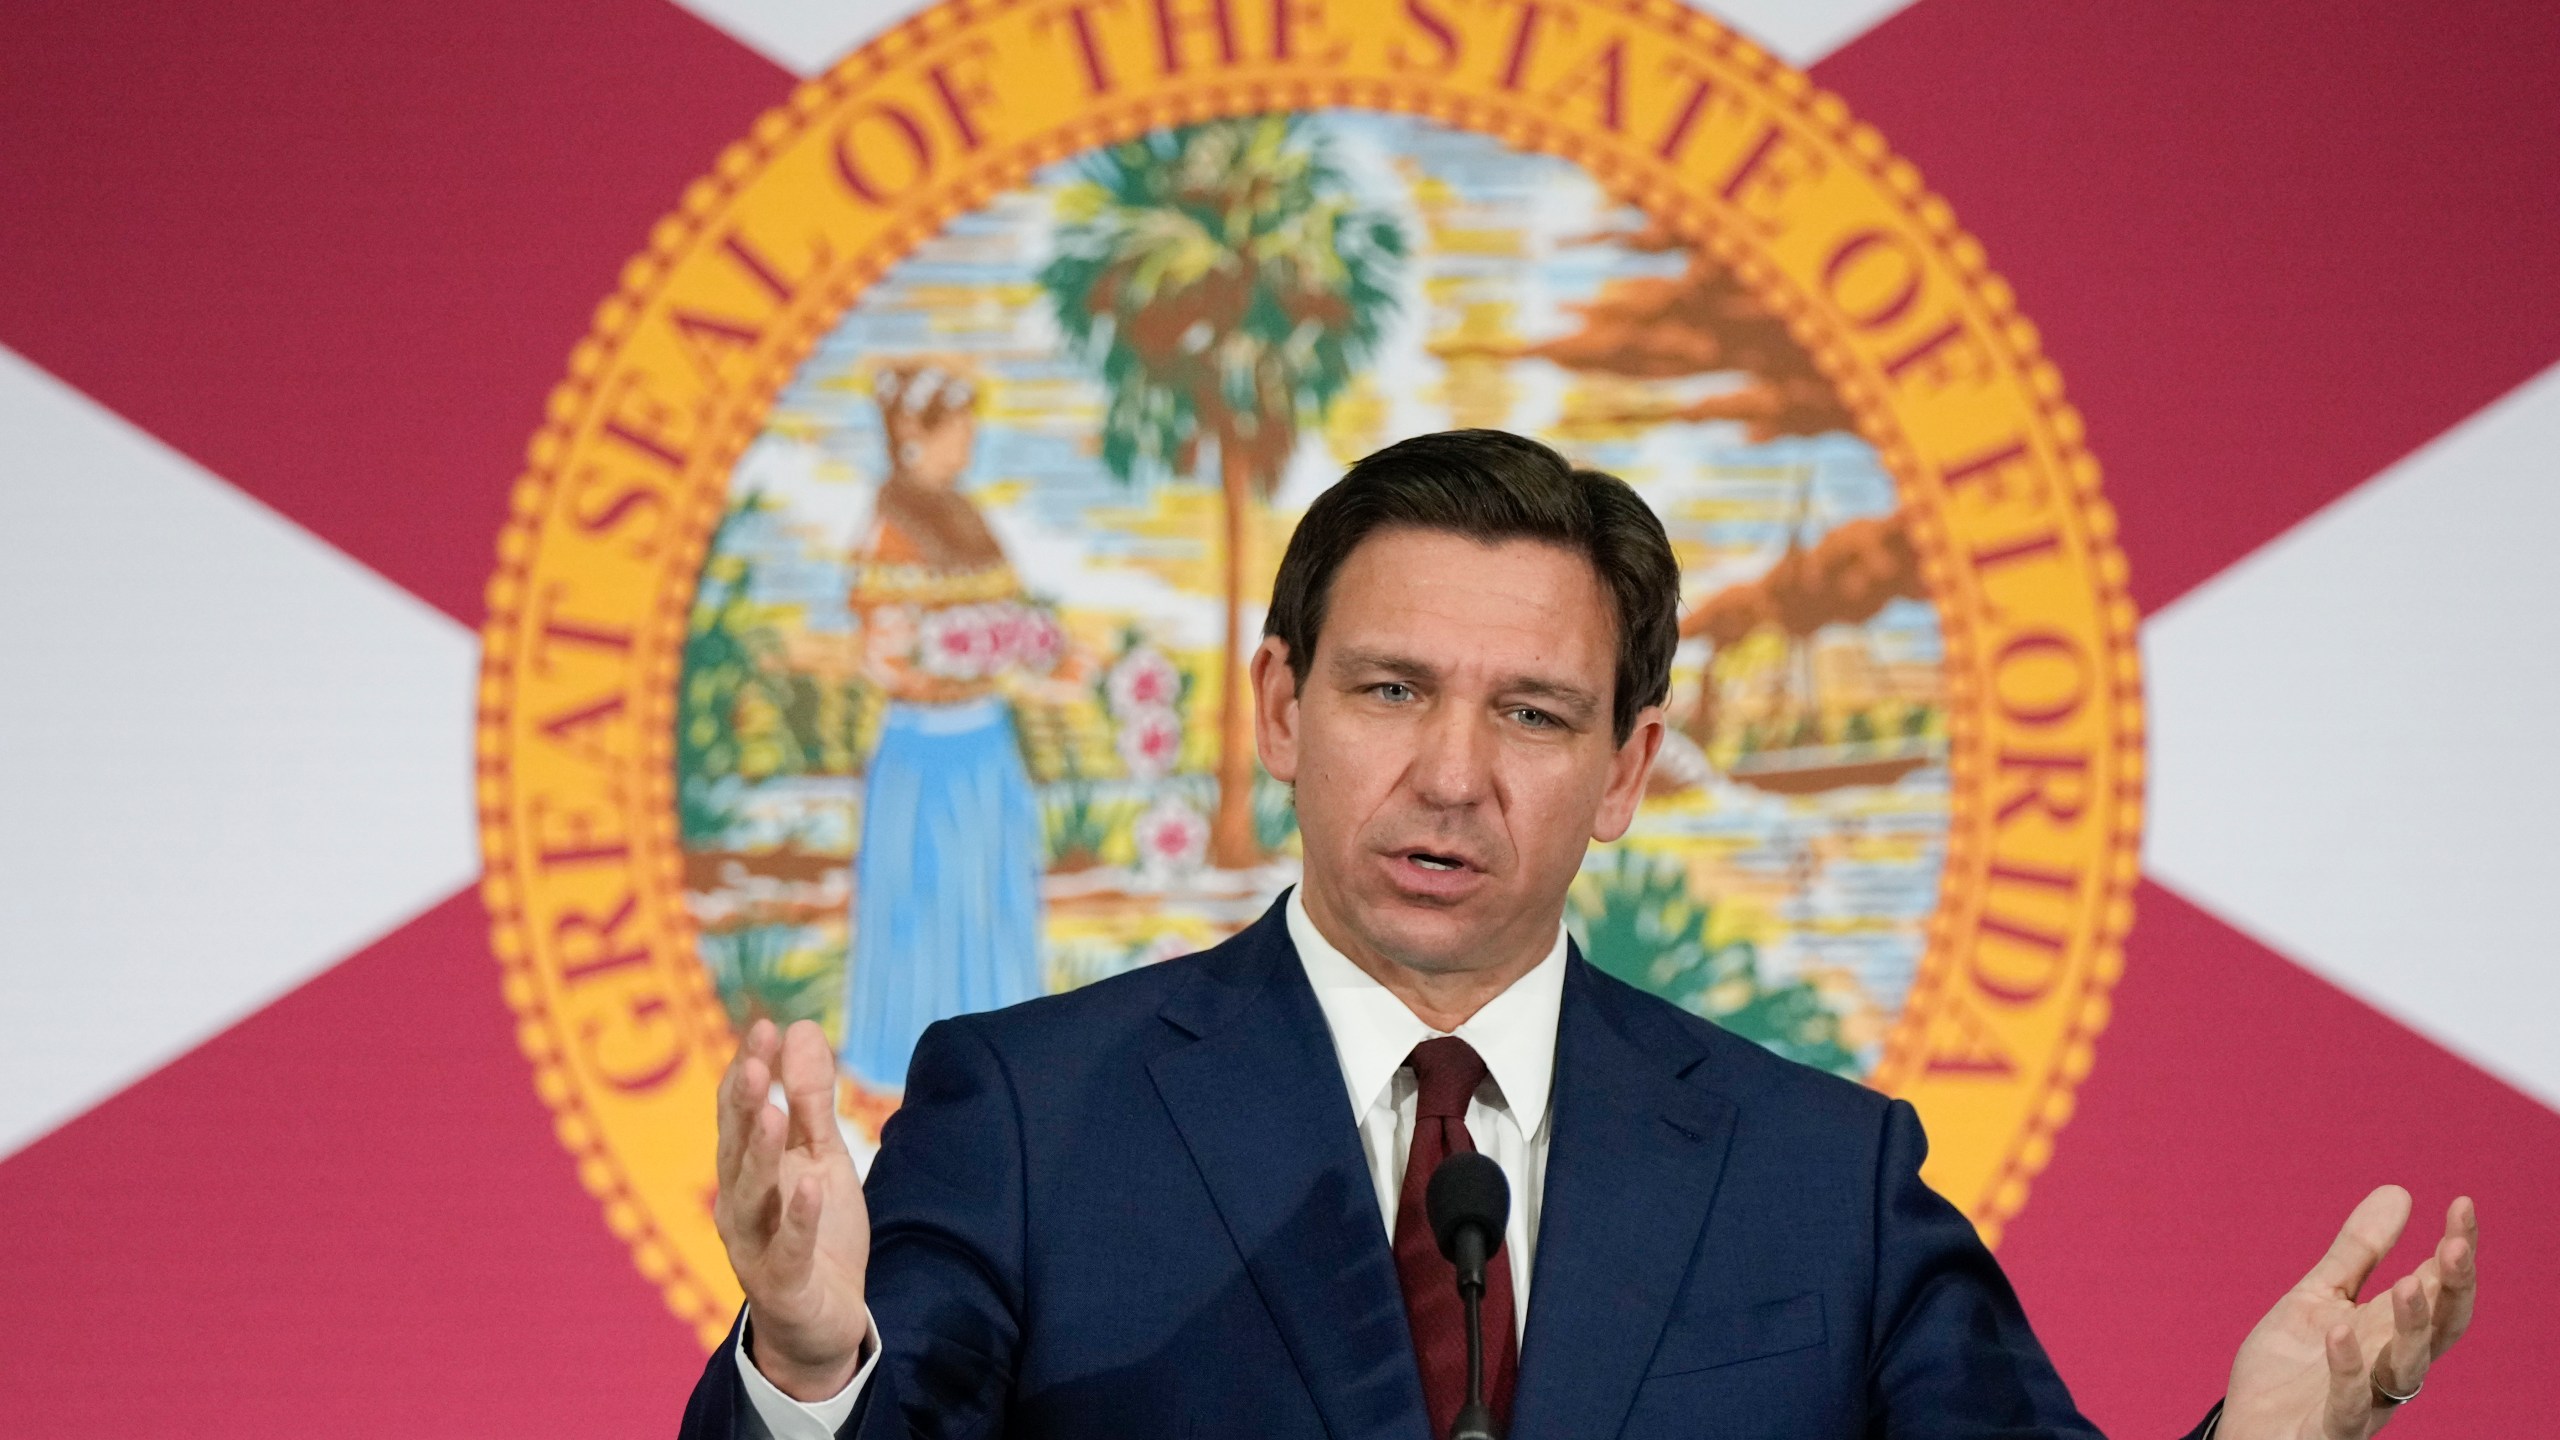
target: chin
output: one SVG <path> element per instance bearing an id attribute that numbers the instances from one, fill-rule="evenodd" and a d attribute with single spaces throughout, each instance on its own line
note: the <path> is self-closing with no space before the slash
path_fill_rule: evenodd
<path id="1" fill-rule="evenodd" d="M 1416 970 L 1435 973 L 1463 972 L 1493 963 L 1496 957 L 1489 943 L 1497 927 L 1456 911 L 1421 906 L 1395 898 L 1370 916 L 1370 940 L 1399 963 Z"/>

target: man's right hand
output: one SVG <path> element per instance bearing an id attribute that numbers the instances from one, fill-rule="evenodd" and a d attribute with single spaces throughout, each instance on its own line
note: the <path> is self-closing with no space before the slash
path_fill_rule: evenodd
<path id="1" fill-rule="evenodd" d="M 771 1021 L 759 1019 L 750 1028 L 721 1085 L 718 1113 L 718 1189 L 714 1220 L 752 1310 L 750 1356 L 759 1372 L 794 1399 L 813 1402 L 838 1395 L 857 1373 L 869 1327 L 864 1290 L 871 1231 L 860 1179 L 835 1121 L 835 1065 L 820 1026 L 800 1020 L 779 1036 Z M 788 1100 L 788 1114 L 768 1101 L 777 1072 Z"/>

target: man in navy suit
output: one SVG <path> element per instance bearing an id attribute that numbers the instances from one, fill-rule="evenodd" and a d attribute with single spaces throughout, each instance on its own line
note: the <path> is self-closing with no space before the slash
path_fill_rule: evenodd
<path id="1" fill-rule="evenodd" d="M 1365 459 L 1313 506 L 1288 548 L 1251 678 L 1262 763 L 1296 791 L 1305 883 L 1226 944 L 1059 996 L 936 1024 L 922 1038 L 865 1191 L 834 1125 L 832 1059 L 815 1025 L 752 1028 L 722 1092 L 717 1219 L 749 1304 L 691 1398 L 685 1435 L 1425 1439 L 1445 1433 L 1465 1387 L 1465 1339 L 1452 1279 L 1422 1219 L 1421 1180 L 1450 1152 L 1479 1149 L 1503 1168 L 1514 1198 L 1510 1230 L 1489 1268 L 1483 1336 L 1490 1406 L 1519 1440 L 2090 1436 L 1971 1224 L 1922 1182 L 1923 1131 L 1909 1105 L 1783 1060 L 1598 972 L 1572 952 L 1561 913 L 1587 844 L 1624 833 L 1663 733 L 1679 576 L 1660 523 L 1628 487 L 1518 437 L 1479 431 L 1415 438 Z M 2431 1257 L 2362 1306 L 2354 1296 L 2409 1214 L 2406 1193 L 2386 1186 L 2360 1205 L 2333 1249 L 2242 1346 L 2225 1396 L 2194 1432 L 2221 1440 L 2365 1440 L 2468 1324 L 2475 1285 L 2476 1219 L 2459 1200 Z"/>

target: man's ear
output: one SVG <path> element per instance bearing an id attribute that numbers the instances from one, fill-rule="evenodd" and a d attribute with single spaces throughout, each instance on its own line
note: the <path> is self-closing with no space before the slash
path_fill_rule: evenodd
<path id="1" fill-rule="evenodd" d="M 1299 716 L 1297 680 L 1289 665 L 1287 644 L 1275 637 L 1265 637 L 1250 661 L 1250 681 L 1253 689 L 1256 745 L 1264 769 L 1276 780 L 1284 784 L 1294 783 L 1298 766 Z"/>
<path id="2" fill-rule="evenodd" d="M 1604 843 L 1615 841 L 1626 832 L 1644 795 L 1646 779 L 1665 736 L 1664 708 L 1650 705 L 1639 711 L 1628 737 L 1612 757 L 1607 783 L 1595 818 L 1592 839 Z"/>

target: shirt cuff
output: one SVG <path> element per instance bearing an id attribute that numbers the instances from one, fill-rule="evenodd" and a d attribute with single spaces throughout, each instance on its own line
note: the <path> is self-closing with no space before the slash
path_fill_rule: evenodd
<path id="1" fill-rule="evenodd" d="M 817 1402 L 802 1402 L 784 1393 L 756 1368 L 747 1349 L 747 1324 L 740 1324 L 735 1358 L 750 1404 L 775 1440 L 831 1440 L 854 1409 L 885 1348 L 865 1306 L 869 1355 L 839 1394 Z"/>

